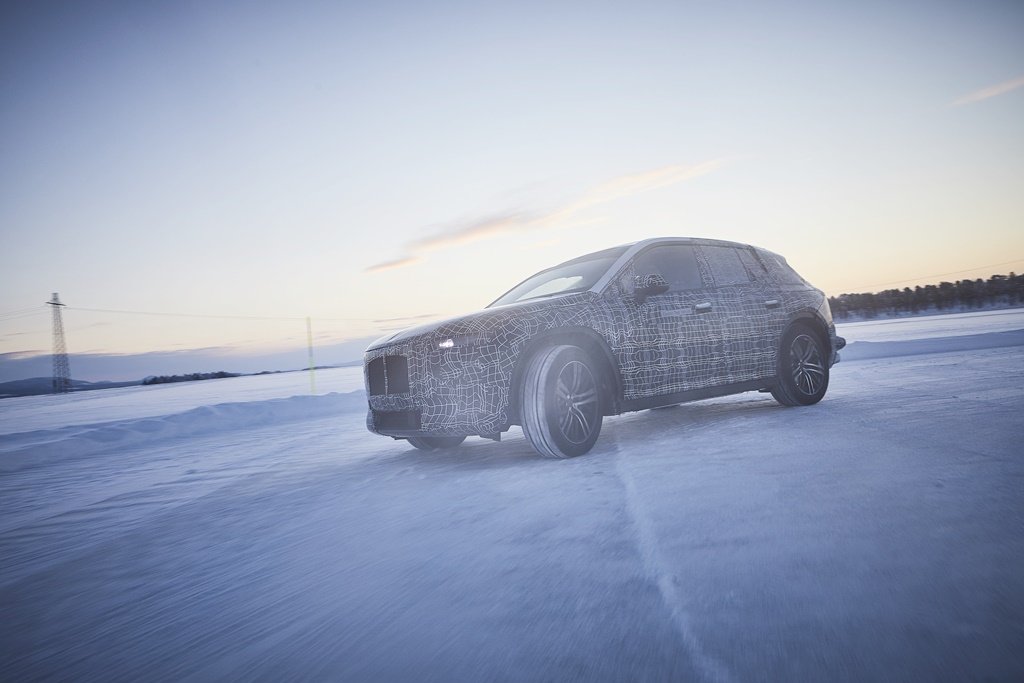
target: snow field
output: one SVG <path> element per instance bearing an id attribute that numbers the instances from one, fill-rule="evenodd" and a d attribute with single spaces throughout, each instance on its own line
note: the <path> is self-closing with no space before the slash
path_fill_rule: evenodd
<path id="1" fill-rule="evenodd" d="M 43 459 L 89 455 L 107 449 L 205 433 L 218 429 L 229 430 L 332 414 L 365 409 L 361 367 L 316 370 L 318 397 L 309 396 L 309 373 L 295 372 L 172 384 L 129 387 L 56 396 L 37 396 L 0 400 L 0 472 L 15 470 Z M 843 363 L 858 360 L 1024 345 L 1024 310 L 1011 310 L 851 323 L 837 327 L 840 335 L 847 337 L 848 347 L 841 354 Z"/>
<path id="2" fill-rule="evenodd" d="M 238 398 L 221 386 L 216 405 L 158 411 L 159 391 L 125 409 L 82 407 L 73 426 L 48 416 L 28 431 L 5 431 L 0 448 L 24 448 L 24 465 L 0 475 L 0 679 L 76 679 L 581 680 L 1019 680 L 1024 674 L 1024 511 L 1020 483 L 1024 478 L 1024 346 L 1011 333 L 994 346 L 922 354 L 921 330 L 880 340 L 862 327 L 861 339 L 842 329 L 853 352 L 871 340 L 920 354 L 843 361 L 834 369 L 829 395 L 814 408 L 783 409 L 765 394 L 747 394 L 608 419 L 594 452 L 568 461 L 541 461 L 514 428 L 500 444 L 471 438 L 458 450 L 428 454 L 366 432 L 361 391 L 321 396 Z M 32 459 L 32 439 L 73 442 L 75 431 L 109 429 L 115 432 L 89 455 Z M 977 320 L 963 323 L 987 342 L 993 339 Z M 168 422 L 149 439 L 141 424 Z"/>

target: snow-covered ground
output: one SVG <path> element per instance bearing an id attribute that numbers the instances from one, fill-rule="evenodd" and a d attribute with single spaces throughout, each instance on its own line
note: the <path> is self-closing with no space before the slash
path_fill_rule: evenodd
<path id="1" fill-rule="evenodd" d="M 173 414 L 195 408 L 227 402 L 249 402 L 311 394 L 311 385 L 309 372 L 282 373 L 177 383 L 133 386 L 60 395 L 27 396 L 0 400 L 0 435 L 26 431 L 93 423 L 113 419 L 124 420 Z M 314 382 L 317 393 L 346 393 L 361 389 L 364 385 L 360 367 L 315 370 Z"/>
<path id="2" fill-rule="evenodd" d="M 537 459 L 516 428 L 499 444 L 473 438 L 453 452 L 427 454 L 366 432 L 359 369 L 318 371 L 316 396 L 301 373 L 3 400 L 0 413 L 0 679 L 207 680 L 213 679 L 434 680 L 1022 680 L 1024 670 L 1024 311 L 1005 311 L 840 325 L 850 344 L 833 373 L 829 396 L 814 408 L 786 409 L 759 393 L 610 418 L 593 453 L 566 462 Z"/>
<path id="3" fill-rule="evenodd" d="M 972 335 L 988 333 L 1012 331 L 1024 329 L 1024 308 L 914 317 L 886 319 L 845 323 L 838 323 L 837 332 L 851 342 L 884 342 Z"/>

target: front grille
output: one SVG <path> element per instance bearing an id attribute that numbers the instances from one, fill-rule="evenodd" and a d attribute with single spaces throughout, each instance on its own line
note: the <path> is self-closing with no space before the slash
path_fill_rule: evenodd
<path id="1" fill-rule="evenodd" d="M 373 418 L 374 426 L 379 430 L 419 430 L 421 427 L 421 414 L 419 410 L 385 411 L 373 410 Z"/>
<path id="2" fill-rule="evenodd" d="M 408 393 L 410 391 L 408 361 L 405 356 L 397 355 L 393 355 L 375 358 L 368 364 L 367 375 L 369 392 L 371 396 Z"/>
<path id="3" fill-rule="evenodd" d="M 387 394 L 393 394 L 408 393 L 410 389 L 408 367 L 408 359 L 404 356 L 385 356 L 385 363 Z"/>
<path id="4" fill-rule="evenodd" d="M 384 361 L 383 357 L 379 357 L 374 359 L 369 363 L 367 371 L 369 393 L 373 396 L 386 394 L 386 385 Z"/>

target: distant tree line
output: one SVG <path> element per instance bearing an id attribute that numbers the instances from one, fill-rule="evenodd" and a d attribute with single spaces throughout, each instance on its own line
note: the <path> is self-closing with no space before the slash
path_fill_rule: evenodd
<path id="1" fill-rule="evenodd" d="M 144 378 L 141 384 L 146 385 L 192 381 L 236 377 L 240 374 L 223 371 L 209 373 L 193 373 L 180 375 L 162 376 L 152 376 Z"/>
<path id="2" fill-rule="evenodd" d="M 941 282 L 937 285 L 929 285 L 886 290 L 875 293 L 842 294 L 836 297 L 830 297 L 829 301 L 833 316 L 840 319 L 854 317 L 870 318 L 905 313 L 912 314 L 931 311 L 951 311 L 976 309 L 995 306 L 1012 306 L 1024 305 L 1024 277 L 1011 272 L 1009 275 L 992 275 L 989 279 L 961 280 L 954 282 Z"/>

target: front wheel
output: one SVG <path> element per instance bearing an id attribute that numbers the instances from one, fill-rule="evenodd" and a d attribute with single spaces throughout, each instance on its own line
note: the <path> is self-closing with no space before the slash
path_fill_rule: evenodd
<path id="1" fill-rule="evenodd" d="M 422 437 L 409 437 L 408 440 L 410 444 L 420 450 L 431 451 L 454 448 L 460 445 L 466 437 L 464 436 L 426 436 Z"/>
<path id="2" fill-rule="evenodd" d="M 776 384 L 771 390 L 773 397 L 780 403 L 787 406 L 811 405 L 820 401 L 826 393 L 829 382 L 829 368 L 826 360 L 827 354 L 821 337 L 807 325 L 796 323 L 789 328 L 783 337 L 779 352 Z"/>
<path id="3" fill-rule="evenodd" d="M 529 360 L 523 384 L 520 413 L 524 435 L 540 456 L 551 458 L 567 458 L 581 455 L 591 450 L 599 435 L 603 418 L 600 389 L 599 372 L 588 355 L 579 347 L 568 345 L 558 345 L 542 351 Z"/>

